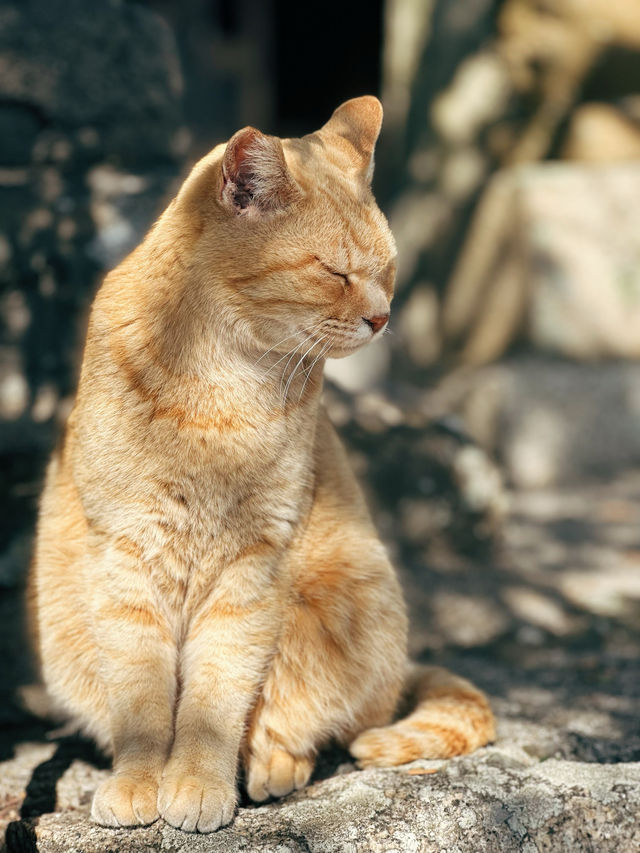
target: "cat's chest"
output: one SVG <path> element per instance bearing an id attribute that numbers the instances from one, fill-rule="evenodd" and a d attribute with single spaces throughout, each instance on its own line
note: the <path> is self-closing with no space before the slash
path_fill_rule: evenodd
<path id="1" fill-rule="evenodd" d="M 203 564 L 219 566 L 229 562 L 242 545 L 265 539 L 284 549 L 304 512 L 311 486 L 311 465 L 315 413 L 298 410 L 291 413 L 271 412 L 236 391 L 232 407 L 223 396 L 187 407 L 178 394 L 165 396 L 150 412 L 150 402 L 129 394 L 126 404 L 100 409 L 87 405 L 80 414 L 81 428 L 76 449 L 76 473 L 88 514 L 116 534 L 126 536 L 141 546 L 154 564 L 166 563 L 179 567 L 180 572 L 191 571 Z M 95 478 L 97 463 L 109 476 Z"/>
<path id="2" fill-rule="evenodd" d="M 266 538 L 278 547 L 285 548 L 307 507 L 311 489 L 310 454 L 307 442 L 294 442 L 286 433 L 281 436 L 264 435 L 259 447 L 226 447 L 209 435 L 197 448 L 187 447 L 175 456 L 167 456 L 156 461 L 153 474 L 145 485 L 152 496 L 151 517 L 156 517 L 165 545 L 173 548 L 178 547 L 195 560 L 205 553 L 218 562 L 225 562 L 237 550 L 238 544 Z"/>
<path id="3" fill-rule="evenodd" d="M 239 464 L 237 459 L 227 467 L 208 463 L 204 458 L 200 467 L 182 465 L 177 468 L 166 467 L 155 481 L 162 485 L 156 495 L 159 510 L 180 519 L 183 527 L 196 530 L 200 527 L 213 532 L 245 526 L 264 518 L 274 511 L 297 504 L 306 488 L 308 478 L 306 460 L 293 454 L 284 454 L 278 458 L 255 458 L 251 463 Z"/>

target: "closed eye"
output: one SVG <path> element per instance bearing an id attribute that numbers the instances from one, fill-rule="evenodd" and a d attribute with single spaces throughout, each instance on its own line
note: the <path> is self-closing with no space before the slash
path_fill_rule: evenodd
<path id="1" fill-rule="evenodd" d="M 326 264 L 319 258 L 316 255 L 315 258 L 322 267 L 328 272 L 332 275 L 341 278 L 346 286 L 348 286 L 352 283 L 350 282 L 347 274 L 336 271 Z"/>

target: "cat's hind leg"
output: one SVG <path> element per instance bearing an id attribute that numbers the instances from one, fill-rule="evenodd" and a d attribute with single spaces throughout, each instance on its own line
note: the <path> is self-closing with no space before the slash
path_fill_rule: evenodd
<path id="1" fill-rule="evenodd" d="M 313 601 L 303 592 L 293 611 L 251 722 L 244 752 L 248 795 L 255 801 L 281 796 L 306 785 L 312 773 L 316 750 L 333 739 L 347 746 L 361 766 L 392 766 L 423 758 L 448 758 L 473 751 L 495 738 L 495 722 L 486 696 L 471 683 L 441 668 L 412 665 L 407 672 L 402 639 L 389 632 L 389 613 L 382 607 L 370 607 L 371 620 L 365 618 L 362 612 L 349 612 L 353 588 L 349 590 L 349 577 L 343 577 L 343 601 L 329 595 L 325 586 L 323 599 Z M 410 713 L 392 723 L 398 705 Z M 387 599 L 393 612 L 393 593 L 387 589 Z"/>
<path id="2" fill-rule="evenodd" d="M 310 777 L 318 749 L 334 740 L 347 744 L 365 729 L 390 723 L 405 681 L 407 618 L 399 584 L 371 521 L 364 499 L 350 470 L 345 452 L 326 416 L 321 416 L 316 434 L 316 469 L 312 505 L 305 524 L 289 548 L 285 569 L 289 574 L 287 599 L 283 603 L 283 622 L 277 648 L 249 722 L 243 750 L 247 790 L 252 799 L 260 802 L 271 796 L 281 796 L 305 785 Z"/>
<path id="3" fill-rule="evenodd" d="M 406 622 L 400 590 L 380 543 L 362 536 L 357 537 L 323 537 L 311 550 L 312 536 L 293 553 L 293 580 L 284 629 L 269 672 L 251 718 L 244 749 L 247 792 L 254 801 L 262 801 L 271 796 L 283 796 L 306 785 L 311 775 L 317 750 L 334 739 L 347 744 L 362 730 L 390 722 L 405 678 L 405 646 Z"/>

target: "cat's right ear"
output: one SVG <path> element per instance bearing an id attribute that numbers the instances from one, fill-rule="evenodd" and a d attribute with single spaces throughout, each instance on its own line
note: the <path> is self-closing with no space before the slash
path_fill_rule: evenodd
<path id="1" fill-rule="evenodd" d="M 383 110 L 380 102 L 375 96 L 363 96 L 346 101 L 337 108 L 329 120 L 319 131 L 320 135 L 342 142 L 341 148 L 346 143 L 355 170 L 367 183 L 371 182 L 374 164 L 374 149 L 382 126 Z"/>
<path id="2" fill-rule="evenodd" d="M 254 215 L 272 212 L 285 208 L 299 196 L 300 190 L 287 167 L 281 142 L 277 137 L 268 136 L 251 127 L 246 127 L 235 134 L 227 144 L 222 163 L 223 183 L 221 197 L 223 204 L 237 214 Z"/>

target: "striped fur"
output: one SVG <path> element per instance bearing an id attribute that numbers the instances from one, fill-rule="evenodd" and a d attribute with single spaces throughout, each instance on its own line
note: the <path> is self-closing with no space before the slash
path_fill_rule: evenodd
<path id="1" fill-rule="evenodd" d="M 198 162 L 179 193 L 139 247 L 105 280 L 92 309 L 77 399 L 61 445 L 51 462 L 42 499 L 28 601 L 44 679 L 53 703 L 113 756 L 114 773 L 95 793 L 92 811 L 95 821 L 109 826 L 146 825 L 159 817 L 186 830 L 211 831 L 231 820 L 236 802 L 236 770 L 240 755 L 250 796 L 257 801 L 286 793 L 307 783 L 318 747 L 334 739 L 349 745 L 362 763 L 396 763 L 424 754 L 444 756 L 474 748 L 492 736 L 492 720 L 483 695 L 452 676 L 431 677 L 417 712 L 389 729 L 406 681 L 406 616 L 399 585 L 376 534 L 342 448 L 320 404 L 324 358 L 344 355 L 367 343 L 388 312 L 393 289 L 396 248 L 369 188 L 373 150 L 381 120 L 381 105 L 372 97 L 343 104 L 321 131 L 301 139 L 281 141 L 248 128 Z"/>

